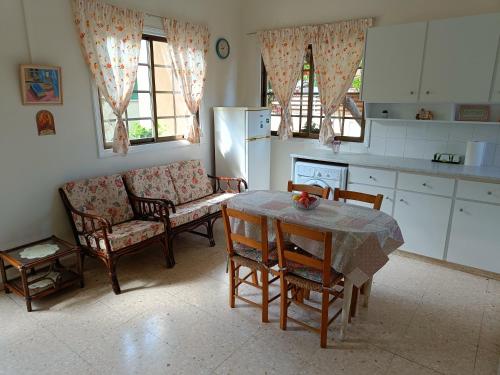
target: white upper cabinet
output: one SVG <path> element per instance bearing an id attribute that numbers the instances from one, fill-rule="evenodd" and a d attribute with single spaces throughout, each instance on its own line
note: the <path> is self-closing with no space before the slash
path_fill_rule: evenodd
<path id="1" fill-rule="evenodd" d="M 363 100 L 369 102 L 387 102 L 394 103 L 417 102 L 421 68 L 424 49 L 427 22 L 409 24 L 370 28 L 367 33 L 365 54 L 362 96 Z"/>
<path id="2" fill-rule="evenodd" d="M 428 25 L 419 102 L 450 102 L 461 103 L 488 102 L 490 98 L 490 93 L 497 52 L 500 33 L 500 14 L 488 14 L 484 15 L 433 21 L 430 21 Z"/>
<path id="3" fill-rule="evenodd" d="M 495 80 L 494 78 L 491 94 L 491 102 L 498 103 L 500 103 L 500 48 L 497 55 L 497 59 L 495 73 Z"/>

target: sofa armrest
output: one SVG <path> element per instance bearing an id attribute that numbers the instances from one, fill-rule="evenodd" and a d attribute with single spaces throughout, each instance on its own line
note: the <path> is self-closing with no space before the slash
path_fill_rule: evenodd
<path id="1" fill-rule="evenodd" d="M 216 184 L 214 192 L 239 193 L 248 189 L 248 185 L 246 181 L 242 178 L 230 177 L 216 176 L 208 175 L 209 178 L 214 179 Z"/>
<path id="2" fill-rule="evenodd" d="M 169 210 L 170 208 L 174 214 L 176 210 L 174 203 L 170 200 L 162 199 L 158 199 L 139 197 L 132 194 L 128 194 L 130 199 L 133 207 L 138 216 L 153 219 L 159 219 L 163 221 L 169 221 Z"/>
<path id="3" fill-rule="evenodd" d="M 83 229 L 82 234 L 93 233 L 101 229 L 108 233 L 112 233 L 112 226 L 110 222 L 105 218 L 101 216 L 80 211 L 70 206 L 71 213 L 75 216 L 80 217 Z"/>

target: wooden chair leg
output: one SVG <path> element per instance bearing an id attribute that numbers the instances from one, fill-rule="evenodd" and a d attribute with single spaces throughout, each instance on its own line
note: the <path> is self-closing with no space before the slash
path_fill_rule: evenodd
<path id="1" fill-rule="evenodd" d="M 252 281 L 257 287 L 259 284 L 258 277 L 257 272 L 258 271 L 252 271 Z"/>
<path id="2" fill-rule="evenodd" d="M 235 281 L 236 277 L 235 266 L 234 262 L 230 258 L 229 265 L 229 285 L 230 283 L 229 290 L 229 304 L 231 308 L 235 308 Z"/>
<path id="3" fill-rule="evenodd" d="M 320 331 L 320 344 L 321 348 L 326 348 L 327 344 L 328 321 L 329 295 L 328 291 L 323 291 L 322 294 L 321 318 Z"/>
<path id="4" fill-rule="evenodd" d="M 280 327 L 283 331 L 287 329 L 287 319 L 288 299 L 288 287 L 287 282 L 284 278 L 282 274 L 280 277 Z"/>
<path id="5" fill-rule="evenodd" d="M 108 259 L 108 272 L 109 276 L 112 286 L 113 292 L 117 295 L 121 293 L 120 285 L 119 284 L 116 273 L 116 260 L 112 259 Z"/>
<path id="6" fill-rule="evenodd" d="M 269 294 L 269 275 L 267 270 L 261 270 L 262 292 L 262 322 L 266 323 L 269 322 L 268 316 Z"/>
<path id="7" fill-rule="evenodd" d="M 212 220 L 209 219 L 207 223 L 207 234 L 209 241 L 209 245 L 210 247 L 214 247 L 215 245 L 215 243 L 213 231 L 213 224 Z"/>
<path id="8" fill-rule="evenodd" d="M 355 317 L 357 312 L 358 297 L 359 293 L 359 288 L 358 288 L 355 286 L 353 286 L 352 293 L 351 305 L 350 309 L 349 322 L 350 323 L 352 319 L 352 317 Z"/>

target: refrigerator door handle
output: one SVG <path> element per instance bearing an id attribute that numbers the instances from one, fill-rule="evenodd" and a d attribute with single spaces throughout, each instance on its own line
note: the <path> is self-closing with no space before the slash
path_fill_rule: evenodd
<path id="1" fill-rule="evenodd" d="M 248 141 L 253 141 L 261 139 L 267 139 L 272 137 L 270 136 L 263 136 L 259 137 L 253 137 L 245 139 Z"/>

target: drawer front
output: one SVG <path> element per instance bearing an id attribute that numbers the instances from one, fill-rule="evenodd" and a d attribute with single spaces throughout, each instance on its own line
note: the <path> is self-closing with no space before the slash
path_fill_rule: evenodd
<path id="1" fill-rule="evenodd" d="M 500 204 L 500 184 L 487 183 L 472 181 L 459 180 L 457 190 L 457 198 L 460 198 Z"/>
<path id="2" fill-rule="evenodd" d="M 396 179 L 396 172 L 387 170 L 377 169 L 358 167 L 349 167 L 349 176 L 348 183 L 358 183 L 376 186 L 394 188 Z"/>
<path id="3" fill-rule="evenodd" d="M 454 189 L 454 179 L 407 173 L 400 173 L 399 176 L 397 189 L 406 190 L 424 193 L 448 196 L 452 197 Z"/>
<path id="4" fill-rule="evenodd" d="M 374 195 L 381 194 L 384 196 L 384 200 L 382 202 L 382 207 L 379 209 L 387 214 L 392 215 L 392 211 L 394 204 L 394 191 L 395 190 L 376 186 L 371 186 L 356 184 L 347 184 L 347 190 L 354 191 L 361 193 L 369 194 Z M 369 207 L 373 207 L 373 205 L 368 203 L 353 201 L 347 201 L 347 203 L 356 204 L 360 206 Z"/>

